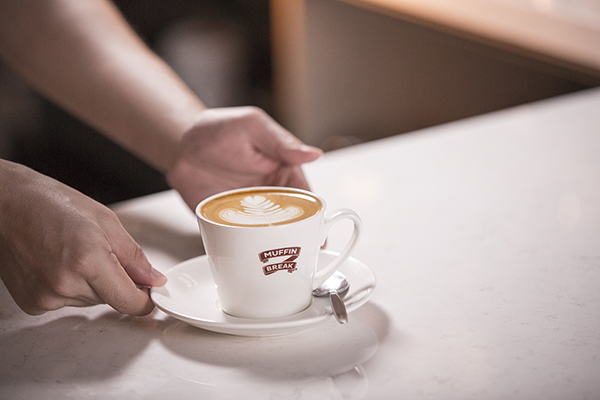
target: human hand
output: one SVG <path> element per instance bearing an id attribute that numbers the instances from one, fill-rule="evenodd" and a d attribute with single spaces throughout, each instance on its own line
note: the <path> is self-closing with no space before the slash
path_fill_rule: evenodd
<path id="1" fill-rule="evenodd" d="M 0 166 L 0 276 L 17 304 L 26 312 L 33 315 L 67 306 L 86 306 L 105 302 L 121 313 L 136 315 L 147 315 L 153 308 L 147 287 L 164 285 L 167 279 L 152 267 L 140 248 L 122 226 L 115 214 L 111 210 L 69 187 L 20 165 L 1 161 Z"/>
<path id="2" fill-rule="evenodd" d="M 286 186 L 309 189 L 309 186 L 300 167 L 302 163 L 313 161 L 321 156 L 321 150 L 304 144 L 260 109 L 253 107 L 236 107 L 204 110 L 197 123 L 183 136 L 179 158 L 167 173 L 167 179 L 170 185 L 179 192 L 188 206 L 192 209 L 204 198 L 222 191 L 249 186 Z"/>

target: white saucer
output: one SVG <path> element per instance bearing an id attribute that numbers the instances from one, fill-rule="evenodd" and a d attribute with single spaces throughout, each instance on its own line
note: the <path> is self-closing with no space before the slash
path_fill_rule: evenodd
<path id="1" fill-rule="evenodd" d="M 314 298 L 312 304 L 304 311 L 287 317 L 267 319 L 248 319 L 234 317 L 224 313 L 219 307 L 216 290 L 206 255 L 181 262 L 165 273 L 168 279 L 166 286 L 151 288 L 151 297 L 157 308 L 171 316 L 194 326 L 216 332 L 244 336 L 268 336 L 288 334 L 308 329 L 329 318 L 334 318 L 327 298 Z M 345 274 L 350 284 L 350 288 L 344 299 L 348 312 L 352 312 L 365 304 L 372 294 L 376 285 L 376 279 L 372 270 L 363 263 L 351 257 L 338 269 Z M 323 266 L 338 254 L 330 251 L 320 251 L 319 264 Z"/>

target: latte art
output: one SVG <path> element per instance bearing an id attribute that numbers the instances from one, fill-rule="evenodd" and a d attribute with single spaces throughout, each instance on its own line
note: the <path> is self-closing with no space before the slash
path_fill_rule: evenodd
<path id="1" fill-rule="evenodd" d="M 286 188 L 262 188 L 264 189 L 243 190 L 227 193 L 209 200 L 202 204 L 199 211 L 202 216 L 210 221 L 220 224 L 236 226 L 264 226 L 288 224 L 309 218 L 319 213 L 323 206 L 319 199 L 310 195 L 309 193 Z"/>
<path id="2" fill-rule="evenodd" d="M 274 224 L 291 220 L 305 213 L 301 208 L 291 205 L 284 208 L 270 200 L 267 199 L 263 196 L 257 195 L 255 196 L 247 196 L 241 202 L 242 210 L 230 209 L 224 209 L 218 214 L 222 219 L 231 223 L 243 225 Z"/>

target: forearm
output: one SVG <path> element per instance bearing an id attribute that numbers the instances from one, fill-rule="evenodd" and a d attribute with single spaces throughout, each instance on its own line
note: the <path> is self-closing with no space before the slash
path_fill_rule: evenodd
<path id="1" fill-rule="evenodd" d="M 180 137 L 191 127 L 204 106 L 201 102 L 161 59 L 151 52 L 136 35 L 111 3 L 101 0 L 51 0 L 37 1 L 27 0 L 7 1 L 0 1 L 0 55 L 14 68 L 21 73 L 37 88 L 58 103 L 158 169 L 167 171 L 177 157 Z"/>

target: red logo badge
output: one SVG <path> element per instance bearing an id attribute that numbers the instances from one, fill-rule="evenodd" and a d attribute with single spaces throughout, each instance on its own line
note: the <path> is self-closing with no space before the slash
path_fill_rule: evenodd
<path id="1" fill-rule="evenodd" d="M 289 257 L 281 262 L 264 266 L 263 271 L 264 275 L 270 275 L 278 271 L 286 271 L 290 273 L 297 270 L 297 264 L 295 261 L 299 256 L 301 249 L 300 247 L 289 247 L 285 248 L 281 248 L 264 251 L 258 255 L 261 262 L 266 263 L 272 258 L 281 257 Z"/>

